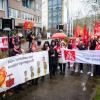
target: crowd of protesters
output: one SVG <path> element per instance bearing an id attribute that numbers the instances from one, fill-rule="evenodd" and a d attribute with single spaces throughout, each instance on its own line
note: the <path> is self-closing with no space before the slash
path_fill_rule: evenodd
<path id="1" fill-rule="evenodd" d="M 100 50 L 100 38 L 95 37 L 90 39 L 89 39 L 88 43 L 85 43 L 80 35 L 76 40 L 77 41 L 74 41 L 70 39 L 69 41 L 65 42 L 63 38 L 63 40 L 59 39 L 53 39 L 50 43 L 49 41 L 45 41 L 45 42 L 42 46 L 41 43 L 41 36 L 40 32 L 37 36 L 37 39 L 34 35 L 33 36 L 31 32 L 28 36 L 29 47 L 29 51 L 27 52 L 33 52 L 44 51 L 48 51 L 49 57 L 49 63 L 50 79 L 55 78 L 55 77 L 59 72 L 59 74 L 64 76 L 66 72 L 66 68 L 68 68 L 68 72 L 69 70 L 70 74 L 75 73 L 80 73 L 80 74 L 84 73 L 84 64 L 80 63 L 69 62 L 63 61 L 61 51 L 63 49 L 68 49 L 75 50 L 73 49 L 82 50 Z M 9 46 L 11 54 L 11 56 L 15 56 L 24 52 L 25 51 L 21 49 L 21 36 L 20 38 L 17 34 L 16 36 L 12 35 L 10 38 L 9 42 Z M 98 65 L 88 64 L 88 70 L 87 74 L 91 76 L 92 77 L 93 77 L 95 72 L 100 75 L 100 66 Z M 38 84 L 38 80 L 39 78 L 36 79 L 33 79 L 31 82 L 34 84 Z M 45 76 L 44 76 L 40 79 L 44 80 Z"/>
<path id="2" fill-rule="evenodd" d="M 60 69 L 60 73 L 61 75 L 65 75 L 66 66 L 70 71 L 71 73 L 76 72 L 74 73 L 78 73 L 78 72 L 82 74 L 84 72 L 83 68 L 84 70 L 84 64 L 80 63 L 68 62 L 63 61 L 61 52 L 62 49 L 69 49 L 86 50 L 100 50 L 100 38 L 98 37 L 93 37 L 88 40 L 88 42 L 85 42 L 80 35 L 77 39 L 73 38 L 75 39 L 70 39 L 66 42 L 63 41 L 65 40 L 57 39 L 53 39 L 51 42 L 51 44 L 49 41 L 45 41 L 45 42 L 42 47 L 41 42 L 41 37 L 42 37 L 40 33 L 36 35 L 38 36 L 36 38 L 33 34 L 32 36 L 32 31 L 29 35 L 28 33 L 28 38 L 27 36 L 29 43 L 29 51 L 27 52 L 37 52 L 41 50 L 45 51 L 46 50 L 48 51 L 49 55 L 49 66 L 50 74 L 50 78 L 51 80 L 52 76 L 55 76 L 58 71 L 58 69 Z M 14 55 L 20 54 L 24 52 L 25 51 L 21 49 L 21 39 L 18 35 L 14 36 L 14 35 L 10 38 L 9 43 L 10 49 L 12 52 L 11 56 L 16 56 Z M 97 71 L 100 75 L 99 69 L 100 71 L 100 68 L 96 65 L 90 64 L 92 65 L 88 65 L 88 70 L 87 74 L 91 76 L 93 76 L 95 71 Z"/>

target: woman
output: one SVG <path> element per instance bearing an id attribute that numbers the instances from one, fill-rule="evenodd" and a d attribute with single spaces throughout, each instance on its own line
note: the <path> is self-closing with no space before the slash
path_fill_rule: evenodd
<path id="1" fill-rule="evenodd" d="M 22 53 L 22 51 L 19 45 L 19 44 L 16 43 L 14 46 L 13 51 L 13 56 L 14 56 L 18 55 Z"/>
<path id="2" fill-rule="evenodd" d="M 44 45 L 43 46 L 42 50 L 48 50 L 49 52 L 50 46 L 50 45 L 48 41 L 45 41 Z"/>
<path id="3" fill-rule="evenodd" d="M 58 60 L 60 68 L 60 73 L 61 75 L 65 75 L 66 62 L 67 61 L 63 61 L 61 51 L 62 49 L 66 49 L 66 44 L 63 40 L 60 44 L 60 48 L 58 52 Z"/>
<path id="4" fill-rule="evenodd" d="M 42 49 L 44 51 L 49 51 L 50 47 L 49 43 L 50 42 L 46 41 L 45 42 Z M 44 81 L 44 76 L 43 77 L 42 75 L 41 80 Z"/>
<path id="5" fill-rule="evenodd" d="M 35 37 L 33 35 L 32 40 L 32 44 L 30 50 L 32 52 L 38 52 L 39 50 L 37 44 L 35 40 Z M 33 84 L 37 85 L 38 83 L 38 78 L 32 80 L 32 84 Z"/>
<path id="6" fill-rule="evenodd" d="M 32 40 L 32 44 L 30 50 L 31 52 L 35 52 L 39 51 L 37 44 L 35 40 L 35 37 L 33 35 Z"/>
<path id="7" fill-rule="evenodd" d="M 52 76 L 55 76 L 57 66 L 58 62 L 58 56 L 57 52 L 54 48 L 56 44 L 54 40 L 51 42 L 51 45 L 49 51 L 49 66 L 50 74 L 50 78 L 51 80 Z"/>

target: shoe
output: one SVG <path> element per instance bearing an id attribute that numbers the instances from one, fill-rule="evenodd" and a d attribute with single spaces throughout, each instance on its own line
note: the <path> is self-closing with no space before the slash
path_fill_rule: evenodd
<path id="1" fill-rule="evenodd" d="M 78 70 L 75 70 L 75 73 L 78 73 Z"/>
<path id="2" fill-rule="evenodd" d="M 93 73 L 91 73 L 91 77 L 93 77 Z"/>
<path id="3" fill-rule="evenodd" d="M 87 72 L 87 75 L 90 75 L 91 73 L 92 72 Z"/>
<path id="4" fill-rule="evenodd" d="M 80 73 L 83 74 L 83 70 L 81 70 Z"/>

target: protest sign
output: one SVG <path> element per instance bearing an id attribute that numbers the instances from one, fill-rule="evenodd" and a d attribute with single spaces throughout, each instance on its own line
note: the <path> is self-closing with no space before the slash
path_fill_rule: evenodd
<path id="1" fill-rule="evenodd" d="M 71 50 L 65 49 L 67 50 L 62 50 L 62 54 L 64 56 L 62 56 L 64 61 L 67 60 L 65 61 L 72 62 L 85 63 L 89 64 L 93 64 L 100 65 L 100 50 Z"/>
<path id="2" fill-rule="evenodd" d="M 20 84 L 22 84 L 28 81 L 39 77 L 44 76 L 48 74 L 49 74 L 49 67 L 48 56 L 48 52 L 46 51 L 40 51 L 42 52 L 29 53 L 20 55 L 13 57 L 2 59 L 0 61 L 0 92 L 6 91 L 7 90 Z"/>

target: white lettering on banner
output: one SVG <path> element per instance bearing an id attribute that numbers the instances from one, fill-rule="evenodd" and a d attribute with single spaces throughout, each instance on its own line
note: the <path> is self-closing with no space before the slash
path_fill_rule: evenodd
<path id="1" fill-rule="evenodd" d="M 0 92 L 6 91 L 7 90 L 20 84 L 24 83 L 28 81 L 39 77 L 44 76 L 48 74 L 49 74 L 49 68 L 48 53 L 47 51 L 42 51 L 40 52 L 30 53 L 22 55 L 20 55 L 13 57 L 2 59 L 0 61 Z"/>
<path id="2" fill-rule="evenodd" d="M 74 62 L 82 63 L 93 64 L 100 65 L 100 50 L 70 50 L 66 49 L 68 50 L 62 50 L 63 55 L 62 53 L 63 57 L 62 55 L 64 61 L 67 60 L 65 61 Z"/>

